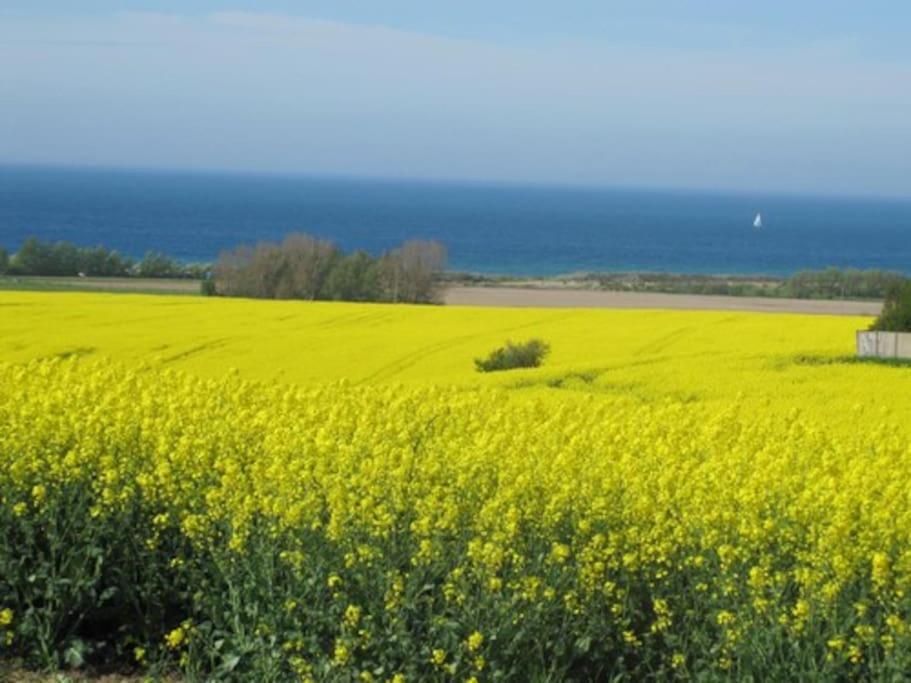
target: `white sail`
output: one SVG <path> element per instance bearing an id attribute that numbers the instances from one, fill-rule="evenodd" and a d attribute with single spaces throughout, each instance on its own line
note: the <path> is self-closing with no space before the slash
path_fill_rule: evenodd
<path id="1" fill-rule="evenodd" d="M 762 228 L 762 220 L 761 213 L 757 213 L 755 217 L 753 223 L 753 228 L 758 229 Z"/>

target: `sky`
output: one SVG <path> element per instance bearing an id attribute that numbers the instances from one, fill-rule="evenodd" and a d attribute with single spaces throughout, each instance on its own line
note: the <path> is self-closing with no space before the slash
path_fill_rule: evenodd
<path id="1" fill-rule="evenodd" d="M 727 0 L 562 0 L 325 1 L 95 0 L 0 0 L 0 162 L 480 180 L 645 187 L 696 188 L 911 196 L 911 16 L 911 2 L 821 0 L 742 2 Z"/>

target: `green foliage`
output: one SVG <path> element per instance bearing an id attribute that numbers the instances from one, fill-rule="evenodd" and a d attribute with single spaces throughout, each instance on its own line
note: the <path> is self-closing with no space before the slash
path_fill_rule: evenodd
<path id="1" fill-rule="evenodd" d="M 782 295 L 795 298 L 830 299 L 842 299 L 846 298 L 865 299 L 882 298 L 895 286 L 907 280 L 901 274 L 880 270 L 869 270 L 829 268 L 821 271 L 801 271 L 790 277 L 782 286 Z"/>
<path id="2" fill-rule="evenodd" d="M 357 251 L 339 258 L 327 276 L 321 298 L 340 301 L 376 301 L 381 299 L 379 275 L 376 259 L 364 251 Z"/>
<path id="3" fill-rule="evenodd" d="M 151 278 L 204 278 L 210 267 L 204 264 L 184 264 L 160 252 L 151 251 L 138 263 L 114 250 L 110 250 L 102 246 L 92 247 L 81 247 L 65 241 L 47 242 L 29 237 L 12 257 L 8 257 L 5 250 L 0 249 L 0 274 L 7 272 L 14 275 L 35 276 L 73 276 L 77 275 L 123 277 L 137 276 Z"/>
<path id="4" fill-rule="evenodd" d="M 136 659 L 129 645 L 143 643 L 149 651 L 148 663 L 171 623 L 171 612 L 181 612 L 182 594 L 166 556 L 177 548 L 163 537 L 158 548 L 134 543 L 126 529 L 150 528 L 152 521 L 137 508 L 122 509 L 115 517 L 97 513 L 98 499 L 79 482 L 49 490 L 36 488 L 31 500 L 0 507 L 0 600 L 5 606 L 15 599 L 11 628 L 0 643 L 0 657 L 16 656 L 32 667 L 47 669 L 121 666 Z"/>
<path id="5" fill-rule="evenodd" d="M 832 633 L 852 633 L 858 622 L 851 609 L 813 617 L 796 633 L 793 624 L 755 616 L 747 595 L 727 596 L 711 591 L 696 594 L 690 586 L 713 586 L 722 570 L 711 553 L 701 566 L 687 566 L 673 585 L 667 582 L 658 612 L 653 578 L 617 566 L 606 585 L 623 596 L 626 630 L 618 626 L 611 599 L 598 591 L 584 597 L 599 608 L 579 608 L 580 584 L 553 561 L 552 546 L 541 542 L 522 570 L 537 577 L 553 596 L 529 598 L 522 583 L 492 591 L 482 572 L 451 573 L 451 567 L 471 565 L 464 553 L 471 535 L 452 543 L 431 565 L 410 566 L 407 560 L 420 540 L 409 533 L 389 536 L 379 559 L 349 559 L 357 550 L 328 542 L 318 531 L 281 532 L 265 520 L 255 522 L 242 548 L 231 548 L 229 527 L 203 543 L 187 543 L 177 522 L 150 517 L 149 511 L 133 505 L 97 514 L 102 504 L 87 484 L 49 489 L 39 505 L 30 500 L 28 513 L 16 516 L 7 505 L 0 512 L 0 601 L 15 606 L 11 623 L 1 628 L 0 657 L 17 659 L 30 668 L 49 670 L 140 670 L 156 680 L 178 670 L 186 681 L 355 680 L 353 670 L 370 672 L 376 680 L 452 680 L 451 671 L 485 680 L 846 680 L 860 679 L 901 680 L 911 658 L 905 649 L 882 650 L 871 644 L 871 661 L 853 665 L 842 655 L 827 660 Z M 854 583 L 844 588 L 845 605 L 869 604 L 872 586 Z M 722 644 L 727 625 L 718 626 L 722 613 L 747 625 L 738 638 Z M 781 595 L 767 603 L 770 612 L 787 604 Z M 446 655 L 442 666 L 433 662 L 435 650 Z M 483 634 L 476 647 L 470 644 L 474 633 Z M 155 529 L 149 542 L 135 542 Z"/>
<path id="6" fill-rule="evenodd" d="M 476 369 L 480 372 L 487 372 L 500 371 L 518 368 L 530 368 L 539 367 L 550 350 L 549 345 L 540 339 L 532 339 L 526 342 L 515 344 L 508 341 L 505 346 L 496 349 L 485 359 L 475 359 Z"/>
<path id="7" fill-rule="evenodd" d="M 204 296 L 215 296 L 217 293 L 215 281 L 210 277 L 206 277 L 200 281 L 200 294 Z"/>
<path id="8" fill-rule="evenodd" d="M 445 249 L 437 242 L 411 241 L 376 258 L 361 250 L 347 255 L 331 242 L 317 239 L 305 234 L 290 234 L 280 243 L 261 243 L 253 247 L 242 246 L 221 254 L 214 271 L 219 293 L 226 295 L 257 298 L 424 303 L 436 302 L 439 297 L 441 275 L 445 264 Z"/>
<path id="9" fill-rule="evenodd" d="M 101 246 L 95 247 L 79 247 L 67 242 L 43 242 L 35 238 L 28 238 L 10 261 L 9 272 L 20 275 L 74 276 L 80 273 L 95 276 L 128 276 L 133 264 L 131 260 Z"/>
<path id="10" fill-rule="evenodd" d="M 878 269 L 828 268 L 823 270 L 811 270 L 801 271 L 787 277 L 778 277 L 758 275 L 723 275 L 656 273 L 599 273 L 561 278 L 565 280 L 590 284 L 598 288 L 613 291 L 655 292 L 689 294 L 812 299 L 882 299 L 892 286 L 906 279 L 902 274 Z M 482 284 L 500 281 L 491 278 L 461 275 L 458 280 L 470 284 Z"/>
<path id="11" fill-rule="evenodd" d="M 138 275 L 141 277 L 151 278 L 170 277 L 179 277 L 181 274 L 181 268 L 180 264 L 163 253 L 150 250 L 138 264 Z"/>
<path id="12" fill-rule="evenodd" d="M 911 281 L 904 281 L 892 286 L 887 295 L 880 316 L 875 320 L 870 329 L 876 331 L 911 332 Z"/>

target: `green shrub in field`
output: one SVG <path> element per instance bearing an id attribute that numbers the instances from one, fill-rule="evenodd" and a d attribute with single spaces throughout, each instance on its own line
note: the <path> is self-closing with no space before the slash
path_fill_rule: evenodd
<path id="1" fill-rule="evenodd" d="M 540 366 L 551 349 L 547 343 L 539 339 L 532 339 L 526 342 L 515 344 L 508 341 L 505 346 L 496 349 L 483 359 L 475 359 L 476 369 L 480 372 L 490 372 L 521 368 L 532 368 Z"/>
<path id="2" fill-rule="evenodd" d="M 911 281 L 904 281 L 891 287 L 887 294 L 881 314 L 874 322 L 870 329 L 876 331 L 911 332 Z"/>

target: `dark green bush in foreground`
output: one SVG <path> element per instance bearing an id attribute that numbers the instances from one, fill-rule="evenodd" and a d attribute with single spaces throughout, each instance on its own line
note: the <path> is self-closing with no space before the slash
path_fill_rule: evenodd
<path id="1" fill-rule="evenodd" d="M 540 366 L 551 349 L 547 343 L 539 339 L 532 339 L 526 342 L 515 344 L 508 341 L 505 346 L 496 349 L 485 359 L 475 359 L 476 369 L 480 372 L 490 372 L 521 368 L 532 368 Z"/>

